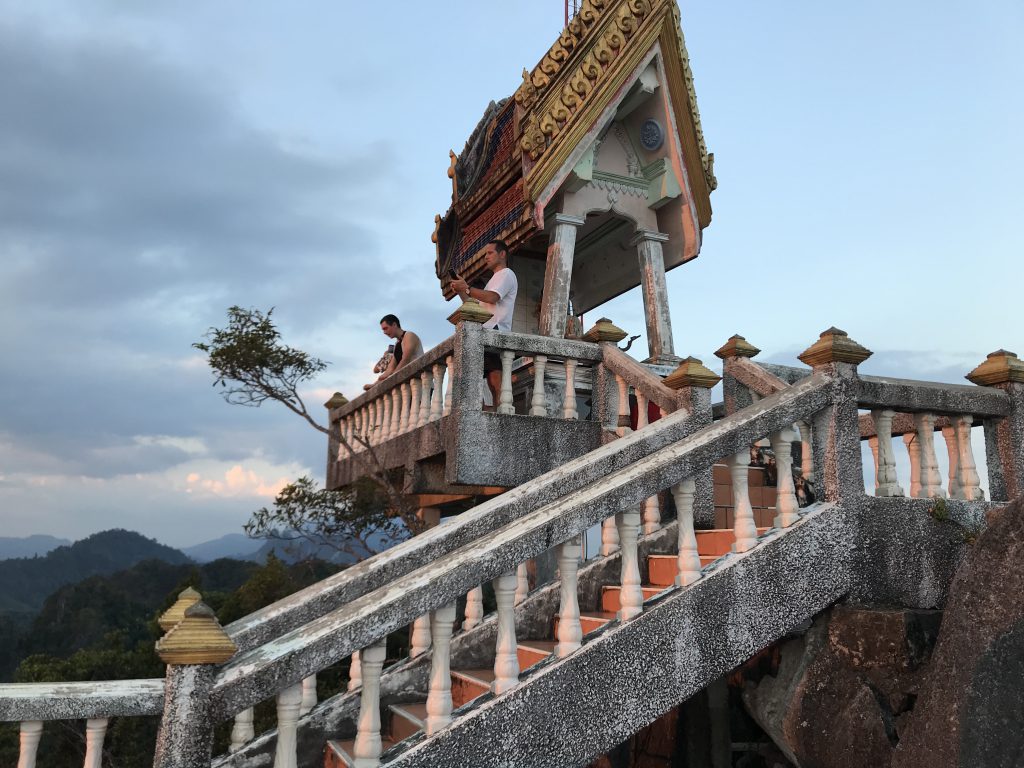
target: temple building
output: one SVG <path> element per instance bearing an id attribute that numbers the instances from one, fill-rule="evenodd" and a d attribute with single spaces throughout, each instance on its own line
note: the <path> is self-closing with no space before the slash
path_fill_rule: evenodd
<path id="1" fill-rule="evenodd" d="M 451 154 L 452 201 L 445 215 L 435 217 L 436 272 L 446 299 L 454 297 L 446 279 L 451 268 L 470 281 L 483 275 L 482 252 L 487 242 L 498 238 L 511 246 L 511 265 L 520 281 L 513 331 L 560 337 L 577 327 L 570 320 L 637 286 L 642 286 L 650 361 L 665 365 L 677 362 L 664 273 L 699 256 L 703 231 L 711 221 L 710 193 L 716 188 L 712 156 L 705 146 L 690 67 L 676 2 L 624 2 L 586 2 L 539 63 L 523 73 L 523 81 L 513 96 L 490 104 L 459 155 Z"/>

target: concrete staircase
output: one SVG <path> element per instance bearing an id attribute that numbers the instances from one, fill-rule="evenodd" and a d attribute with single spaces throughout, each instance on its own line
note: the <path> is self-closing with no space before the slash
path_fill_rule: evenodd
<path id="1" fill-rule="evenodd" d="M 385 706 L 382 712 L 382 747 L 385 751 L 423 730 L 426 717 L 426 692 L 422 693 L 421 700 Z M 452 669 L 451 676 L 453 707 L 459 709 L 490 693 L 495 672 L 489 667 Z M 645 603 L 676 585 L 677 561 L 675 553 L 649 554 L 645 559 L 646 567 L 641 570 L 648 575 L 642 587 Z M 600 587 L 598 603 L 590 610 L 582 610 L 580 618 L 584 639 L 618 619 L 620 586 L 616 584 L 605 584 Z M 520 639 L 517 644 L 517 655 L 522 673 L 551 657 L 554 653 L 559 619 L 557 615 L 552 620 L 550 637 L 546 639 Z M 731 553 L 735 533 L 730 529 L 699 530 L 696 534 L 702 566 L 706 566 Z M 353 756 L 354 739 L 326 741 L 324 757 L 324 768 L 351 768 L 355 763 Z M 716 489 L 716 516 L 729 518 L 732 512 L 731 486 L 723 484 Z M 764 469 L 752 466 L 749 471 L 749 483 L 752 488 L 762 488 L 764 480 Z M 754 508 L 758 522 L 774 514 L 774 507 Z M 725 466 L 715 466 L 715 479 L 728 482 L 728 472 Z M 759 533 L 764 533 L 769 527 L 758 527 Z"/>

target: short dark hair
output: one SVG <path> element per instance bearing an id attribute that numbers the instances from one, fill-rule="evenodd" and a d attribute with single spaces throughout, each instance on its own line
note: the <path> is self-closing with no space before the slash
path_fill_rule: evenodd
<path id="1" fill-rule="evenodd" d="M 497 251 L 504 253 L 508 256 L 509 247 L 503 240 L 499 240 L 495 239 L 488 242 L 487 245 L 494 245 Z"/>
<path id="2" fill-rule="evenodd" d="M 389 325 L 395 325 L 401 327 L 399 319 L 396 315 L 392 314 L 388 314 L 381 318 L 380 323 L 386 323 Z"/>

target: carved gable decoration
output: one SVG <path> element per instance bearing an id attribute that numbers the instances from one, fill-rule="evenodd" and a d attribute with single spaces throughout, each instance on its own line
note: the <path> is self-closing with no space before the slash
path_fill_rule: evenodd
<path id="1" fill-rule="evenodd" d="M 563 180 L 558 176 L 574 151 L 594 138 L 588 135 L 604 110 L 615 100 L 652 48 L 659 45 L 675 124 L 699 228 L 707 227 L 711 217 L 709 194 L 716 184 L 700 125 L 692 79 L 675 0 L 584 0 L 581 8 L 535 68 L 523 71 L 523 82 L 512 98 L 490 103 L 459 156 L 451 155 L 452 203 L 446 214 L 435 218 L 436 271 L 446 298 L 453 296 L 447 285 L 447 272 L 452 268 L 470 280 L 483 276 L 482 251 L 488 240 L 506 240 L 513 252 L 544 228 L 541 197 Z M 648 189 L 657 179 L 642 180 L 639 161 L 629 141 L 616 135 L 603 137 L 622 146 L 625 166 L 618 175 L 641 181 Z M 595 178 L 597 184 L 619 183 Z"/>

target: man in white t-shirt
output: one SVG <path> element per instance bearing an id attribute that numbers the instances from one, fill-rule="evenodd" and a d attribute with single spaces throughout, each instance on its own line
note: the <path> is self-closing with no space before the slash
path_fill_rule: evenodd
<path id="1" fill-rule="evenodd" d="M 485 308 L 492 313 L 492 317 L 483 324 L 483 328 L 494 328 L 498 330 L 510 331 L 518 287 L 516 275 L 507 265 L 508 247 L 503 241 L 495 240 L 487 244 L 484 251 L 484 265 L 493 272 L 484 289 L 472 288 L 459 275 L 451 281 L 452 288 L 463 300 L 470 298 L 476 299 Z M 499 355 L 494 352 L 485 352 L 484 369 L 493 398 L 492 402 L 497 403 L 501 382 L 501 364 Z"/>

